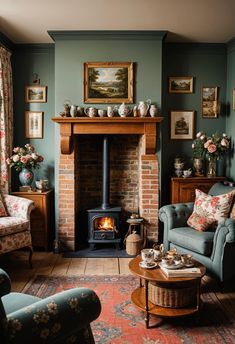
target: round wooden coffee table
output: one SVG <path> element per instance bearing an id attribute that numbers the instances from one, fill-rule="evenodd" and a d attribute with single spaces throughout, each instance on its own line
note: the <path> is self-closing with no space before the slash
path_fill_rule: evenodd
<path id="1" fill-rule="evenodd" d="M 163 317 L 179 317 L 197 313 L 200 309 L 200 295 L 201 279 L 204 275 L 206 271 L 205 266 L 194 260 L 194 266 L 200 268 L 201 272 L 201 277 L 166 277 L 162 270 L 158 267 L 151 269 L 147 269 L 140 267 L 141 257 L 138 256 L 129 262 L 129 268 L 132 273 L 140 277 L 140 286 L 134 290 L 131 296 L 131 300 L 136 306 L 145 311 L 145 320 L 146 328 L 149 328 L 149 322 L 150 314 L 154 314 Z M 174 297 L 176 299 L 181 297 L 181 295 L 188 295 L 190 302 L 185 306 L 176 307 L 178 305 L 166 306 L 161 305 L 162 300 L 157 300 L 154 303 L 149 300 L 149 286 L 154 292 L 156 297 L 163 294 L 163 299 L 169 294 L 173 303 L 174 303 Z"/>

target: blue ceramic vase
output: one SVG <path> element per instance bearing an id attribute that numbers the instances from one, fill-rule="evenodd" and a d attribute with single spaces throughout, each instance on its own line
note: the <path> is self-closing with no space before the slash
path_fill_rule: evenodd
<path id="1" fill-rule="evenodd" d="M 29 186 L 31 185 L 33 181 L 34 175 L 32 171 L 32 170 L 25 168 L 23 168 L 21 172 L 19 174 L 19 179 L 22 186 Z"/>

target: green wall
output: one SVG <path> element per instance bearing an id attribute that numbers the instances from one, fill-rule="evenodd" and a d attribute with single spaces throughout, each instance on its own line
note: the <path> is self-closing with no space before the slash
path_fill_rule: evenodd
<path id="1" fill-rule="evenodd" d="M 55 105 L 54 92 L 55 79 L 54 70 L 54 44 L 31 45 L 16 45 L 14 54 L 13 55 L 13 81 L 14 103 L 14 146 L 21 146 L 29 142 L 34 146 L 39 153 L 44 157 L 44 161 L 41 165 L 40 169 L 34 171 L 35 175 L 35 179 L 49 179 L 50 186 L 54 187 L 54 148 L 55 144 L 54 139 L 54 124 L 51 120 L 54 115 L 54 103 Z M 40 111 L 44 112 L 44 131 L 42 139 L 26 139 L 24 133 L 24 113 L 29 110 L 30 111 Z M 34 72 L 38 74 L 40 79 L 40 85 L 47 85 L 47 103 L 25 103 L 25 85 L 32 85 L 33 77 Z M 13 180 L 13 189 L 18 189 L 18 174 L 14 173 L 15 177 Z"/>
<path id="2" fill-rule="evenodd" d="M 227 94 L 228 114 L 226 124 L 226 131 L 232 138 L 232 151 L 230 156 L 228 172 L 228 177 L 233 178 L 231 179 L 235 180 L 235 161 L 234 157 L 235 141 L 235 111 L 233 108 L 233 91 L 235 88 L 235 38 L 228 43 L 227 58 Z"/>
<path id="3" fill-rule="evenodd" d="M 187 167 L 192 167 L 192 140 L 170 140 L 170 110 L 191 110 L 195 111 L 195 119 L 194 123 L 195 131 L 195 135 L 198 131 L 203 130 L 209 135 L 217 131 L 224 132 L 226 125 L 226 44 L 185 44 L 167 43 L 164 47 L 163 59 L 162 108 L 165 115 L 165 119 L 162 127 L 163 131 L 162 140 L 162 204 L 170 202 L 170 178 L 173 174 L 173 160 L 176 155 L 180 155 L 185 158 Z M 219 87 L 219 99 L 221 103 L 221 112 L 217 119 L 206 119 L 201 116 L 201 90 L 202 86 L 215 86 Z M 168 92 L 168 76 L 192 76 L 194 79 L 194 90 L 192 94 L 173 94 Z"/>

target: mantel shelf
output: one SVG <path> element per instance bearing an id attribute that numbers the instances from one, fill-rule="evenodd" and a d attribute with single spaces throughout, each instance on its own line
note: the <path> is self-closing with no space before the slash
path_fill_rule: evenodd
<path id="1" fill-rule="evenodd" d="M 97 117 L 93 118 L 85 117 L 55 117 L 51 119 L 60 125 L 61 147 L 61 154 L 70 154 L 72 150 L 72 145 L 71 143 L 73 135 L 82 134 L 136 134 L 144 136 L 145 150 L 145 154 L 154 154 L 156 150 L 156 125 L 162 121 L 164 117 L 142 117 L 144 118 L 136 117 Z"/>

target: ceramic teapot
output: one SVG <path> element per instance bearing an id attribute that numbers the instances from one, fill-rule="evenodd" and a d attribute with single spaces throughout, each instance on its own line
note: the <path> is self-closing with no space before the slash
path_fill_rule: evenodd
<path id="1" fill-rule="evenodd" d="M 139 115 L 140 117 L 144 117 L 147 116 L 148 111 L 151 103 L 151 100 L 146 100 L 148 101 L 140 101 L 137 108 L 138 108 Z"/>
<path id="2" fill-rule="evenodd" d="M 127 105 L 123 102 L 118 109 L 118 112 L 121 117 L 125 117 L 129 115 L 131 112 L 131 111 Z"/>
<path id="3" fill-rule="evenodd" d="M 89 117 L 95 117 L 97 114 L 97 109 L 93 107 L 89 107 L 84 110 L 86 115 Z"/>

